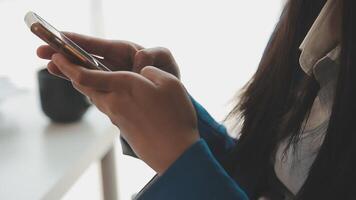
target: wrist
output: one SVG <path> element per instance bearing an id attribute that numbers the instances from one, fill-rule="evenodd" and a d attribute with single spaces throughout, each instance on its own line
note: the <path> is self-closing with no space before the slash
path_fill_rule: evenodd
<path id="1" fill-rule="evenodd" d="M 199 134 L 194 134 L 194 137 L 189 138 L 184 141 L 178 141 L 172 144 L 170 149 L 164 150 L 161 154 L 160 158 L 158 158 L 157 164 L 154 170 L 159 174 L 157 175 L 162 175 L 170 166 L 174 164 L 175 161 L 179 159 L 182 155 L 200 139 Z"/>

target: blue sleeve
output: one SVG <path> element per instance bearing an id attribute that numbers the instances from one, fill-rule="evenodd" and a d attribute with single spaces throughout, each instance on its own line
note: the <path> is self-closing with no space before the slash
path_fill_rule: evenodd
<path id="1" fill-rule="evenodd" d="M 216 122 L 206 110 L 196 101 L 191 97 L 192 104 L 195 108 L 197 114 L 198 122 L 198 127 L 200 135 L 206 142 L 211 151 L 214 156 L 218 161 L 222 161 L 226 155 L 228 151 L 234 147 L 236 143 L 236 141 L 228 135 L 226 128 L 221 124 Z"/>
<path id="2" fill-rule="evenodd" d="M 226 172 L 215 158 L 204 140 L 201 139 L 181 155 L 163 175 L 158 177 L 138 194 L 137 199 L 140 200 L 185 200 L 245 200 L 249 199 L 237 184 Z"/>
<path id="3" fill-rule="evenodd" d="M 198 127 L 200 135 L 207 143 L 211 151 L 218 161 L 222 161 L 228 150 L 235 146 L 235 142 L 228 134 L 226 128 L 222 125 L 216 122 L 204 108 L 196 101 L 191 97 L 190 98 L 196 111 L 198 122 Z M 121 137 L 120 137 L 123 153 L 130 156 L 137 157 L 133 151 L 127 142 Z"/>

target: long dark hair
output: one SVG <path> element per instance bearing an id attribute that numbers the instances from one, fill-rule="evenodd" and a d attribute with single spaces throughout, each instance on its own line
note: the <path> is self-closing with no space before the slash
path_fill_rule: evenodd
<path id="1" fill-rule="evenodd" d="M 231 154 L 233 158 L 226 163 L 226 167 L 231 175 L 235 177 L 251 199 L 255 199 L 260 195 L 269 190 L 269 177 L 273 168 L 272 160 L 277 146 L 284 139 L 289 138 L 291 145 L 297 142 L 303 128 L 303 121 L 307 119 L 312 105 L 319 89 L 319 86 L 314 77 L 305 75 L 299 64 L 300 51 L 299 46 L 327 0 L 288 0 L 275 30 L 268 44 L 256 73 L 244 88 L 236 106 L 231 112 L 228 117 L 242 122 L 241 134 L 236 147 Z M 297 199 L 309 200 L 322 199 L 348 199 L 355 198 L 356 183 L 356 35 L 356 6 L 354 0 L 338 0 L 342 5 L 342 39 L 341 44 L 342 48 L 338 80 L 332 113 L 325 138 L 318 155 L 309 172 L 309 176 L 298 194 Z"/>

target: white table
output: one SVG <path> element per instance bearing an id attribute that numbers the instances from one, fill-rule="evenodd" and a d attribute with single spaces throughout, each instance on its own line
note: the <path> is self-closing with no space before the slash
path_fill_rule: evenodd
<path id="1" fill-rule="evenodd" d="M 9 200 L 25 200 L 40 199 L 49 200 L 60 199 L 70 188 L 90 164 L 97 161 L 101 161 L 103 189 L 103 194 L 105 199 L 110 200 L 118 199 L 116 180 L 114 153 L 114 141 L 118 133 L 113 132 L 113 127 L 107 117 L 102 114 L 94 108 L 89 109 L 82 121 L 77 123 L 64 125 L 51 123 L 41 112 L 37 93 L 30 93 L 8 99 L 7 101 L 0 103 L 0 199 Z"/>

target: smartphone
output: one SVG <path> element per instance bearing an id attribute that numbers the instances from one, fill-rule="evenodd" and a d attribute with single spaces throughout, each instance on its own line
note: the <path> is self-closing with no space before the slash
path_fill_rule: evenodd
<path id="1" fill-rule="evenodd" d="M 45 42 L 50 46 L 56 51 L 62 54 L 75 63 L 90 69 L 106 71 L 112 71 L 104 65 L 97 59 L 92 55 L 84 50 L 71 40 L 62 33 L 55 28 L 35 13 L 30 11 L 25 16 L 25 22 L 30 29 L 32 33 L 33 33 Z"/>

